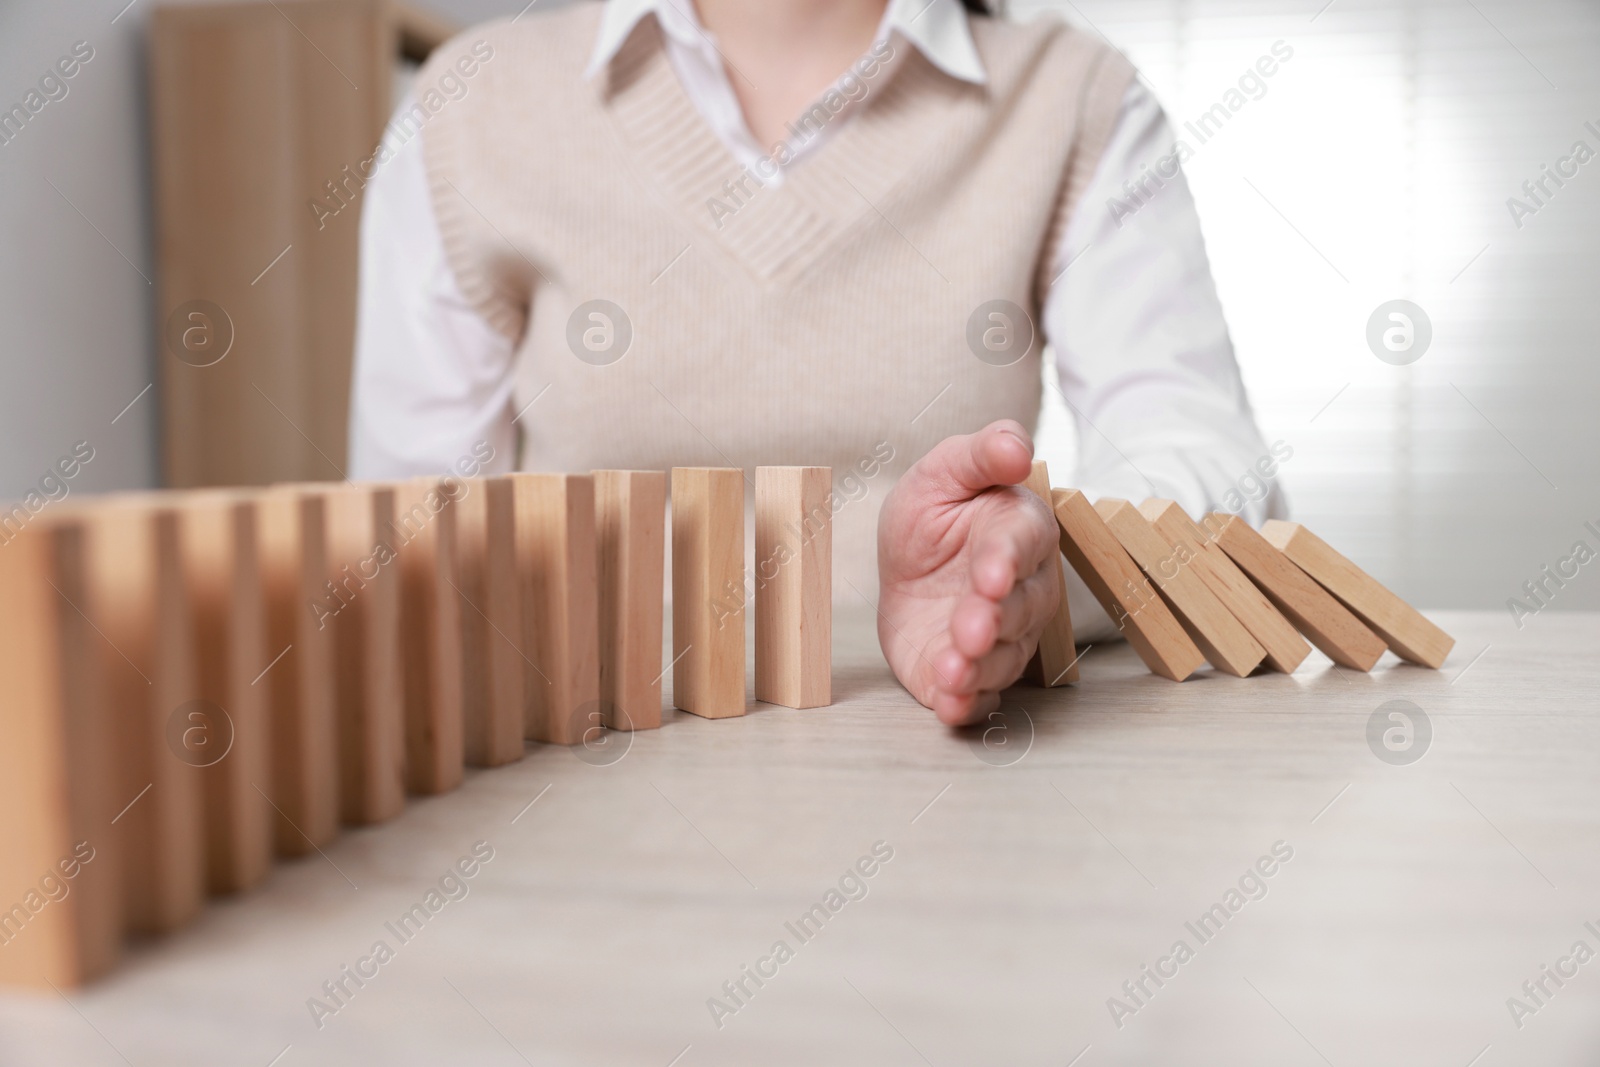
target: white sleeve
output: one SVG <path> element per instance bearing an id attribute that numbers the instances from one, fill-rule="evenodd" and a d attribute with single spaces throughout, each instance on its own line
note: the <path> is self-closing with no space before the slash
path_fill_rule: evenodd
<path id="1" fill-rule="evenodd" d="M 1092 497 L 1115 496 L 1138 502 L 1153 495 L 1174 499 L 1193 516 L 1212 510 L 1236 511 L 1253 524 L 1285 514 L 1282 496 L 1275 483 L 1263 494 L 1256 463 L 1272 459 L 1251 414 L 1211 272 L 1193 199 L 1182 169 L 1160 162 L 1173 156 L 1174 135 L 1154 96 L 1136 79 L 1125 94 L 1122 113 L 1093 176 L 1069 221 L 1043 309 L 1043 333 L 1054 347 L 1062 393 L 1076 420 L 1080 459 L 1075 483 Z"/>
<path id="2" fill-rule="evenodd" d="M 515 352 L 513 342 L 490 326 L 462 295 L 446 257 L 431 200 L 419 132 L 378 169 L 365 188 L 361 219 L 358 315 L 352 383 L 348 476 L 355 480 L 382 480 L 451 471 L 459 460 L 481 455 L 483 442 L 494 450 L 482 473 L 507 472 L 515 467 L 515 434 L 510 410 Z M 398 107 L 402 113 L 412 106 L 409 96 Z"/>
<path id="3" fill-rule="evenodd" d="M 1236 511 L 1252 524 L 1288 514 L 1277 482 L 1261 478 L 1256 464 L 1273 462 L 1248 405 L 1205 250 L 1198 215 L 1185 175 L 1175 166 L 1173 133 L 1154 95 L 1135 79 L 1125 94 L 1118 123 L 1067 226 L 1042 311 L 1043 333 L 1054 348 L 1062 394 L 1076 420 L 1079 464 L 1072 483 L 1092 498 L 1118 497 L 1138 502 L 1153 496 L 1172 499 L 1195 517 L 1212 510 Z M 1078 641 L 1103 641 L 1115 635 L 1116 627 L 1071 568 L 1067 568 L 1069 602 Z"/>

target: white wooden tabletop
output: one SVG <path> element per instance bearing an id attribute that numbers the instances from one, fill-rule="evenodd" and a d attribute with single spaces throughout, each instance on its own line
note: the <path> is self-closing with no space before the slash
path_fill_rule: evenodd
<path id="1" fill-rule="evenodd" d="M 1334 669 L 1316 652 L 1296 675 L 1234 679 L 1206 672 L 1181 686 L 1147 674 L 1126 644 L 1091 648 L 1076 687 L 1012 691 L 1006 726 L 960 734 L 941 727 L 892 682 L 864 612 L 836 619 L 835 705 L 805 712 L 754 704 L 746 718 L 711 722 L 672 712 L 663 727 L 592 751 L 533 746 L 520 764 L 472 774 L 455 794 L 413 802 L 395 822 L 346 834 L 325 854 L 279 866 L 262 890 L 212 905 L 192 930 L 136 950 L 112 977 L 82 991 L 0 994 L 0 1065 L 606 1064 L 693 1067 L 712 1064 L 1389 1065 L 1453 1067 L 1600 1063 L 1600 963 L 1571 956 L 1576 941 L 1600 953 L 1600 615 L 1543 613 L 1518 633 L 1502 613 L 1437 613 L 1459 644 L 1440 673 L 1384 660 L 1371 676 Z M 477 844 L 494 855 L 430 902 L 426 894 Z M 403 942 L 395 924 L 416 904 L 428 918 Z M 1555 985 L 1541 965 L 1577 972 Z M 827 921 L 797 926 L 815 904 Z M 322 986 L 344 980 L 338 1006 Z"/>

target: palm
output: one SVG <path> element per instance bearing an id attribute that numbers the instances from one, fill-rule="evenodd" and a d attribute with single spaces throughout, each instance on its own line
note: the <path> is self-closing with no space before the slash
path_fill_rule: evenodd
<path id="1" fill-rule="evenodd" d="M 1028 491 L 1014 487 L 1028 475 L 1033 445 L 1019 424 L 1001 421 L 971 436 L 948 438 L 920 460 L 890 494 L 879 519 L 879 636 L 887 659 L 899 679 L 915 697 L 952 725 L 974 721 L 998 702 L 998 691 L 1018 678 L 1057 602 L 1057 589 L 1043 565 L 1054 558 L 1055 524 L 1046 507 Z"/>

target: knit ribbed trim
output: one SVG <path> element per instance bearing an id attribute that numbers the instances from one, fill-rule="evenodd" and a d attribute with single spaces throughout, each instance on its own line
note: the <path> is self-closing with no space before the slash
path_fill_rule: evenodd
<path id="1" fill-rule="evenodd" d="M 748 180 L 749 196 L 724 188 L 747 172 L 710 129 L 687 96 L 667 60 L 654 19 L 641 22 L 612 63 L 605 91 L 610 98 L 608 110 L 622 137 L 672 202 L 696 228 L 717 242 L 758 279 L 767 281 L 803 270 L 859 222 L 877 217 L 876 205 L 935 143 L 953 100 L 985 90 L 945 76 L 907 45 L 895 69 L 879 76 L 886 81 L 823 145 L 786 169 L 782 185 L 757 188 L 754 177 Z M 719 219 L 708 202 L 715 198 L 736 208 Z"/>

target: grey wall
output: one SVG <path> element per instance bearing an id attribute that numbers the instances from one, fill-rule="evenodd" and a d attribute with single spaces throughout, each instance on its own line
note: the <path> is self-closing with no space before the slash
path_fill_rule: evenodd
<path id="1" fill-rule="evenodd" d="M 1126 51 L 1179 120 L 1207 109 L 1275 39 L 1292 43 L 1296 57 L 1189 164 L 1220 288 L 1265 433 L 1296 448 L 1281 477 L 1297 514 L 1406 595 L 1426 605 L 1496 607 L 1581 538 L 1600 548 L 1583 521 L 1600 519 L 1600 368 L 1595 337 L 1600 336 L 1600 159 L 1587 165 L 1517 229 L 1505 201 L 1581 139 L 1600 152 L 1600 92 L 1600 8 L 1574 0 L 1337 0 L 1319 13 L 1323 0 L 1080 0 L 1074 5 L 1017 2 L 1018 18 L 1050 6 Z M 152 0 L 0 3 L 0 104 L 11 105 L 77 40 L 92 44 L 96 56 L 0 155 L 0 496 L 20 496 L 78 439 L 97 449 L 74 488 L 140 487 L 158 481 L 155 389 L 117 417 L 153 378 L 152 300 L 141 42 Z M 1379 303 L 1401 297 L 1420 303 L 1434 323 L 1432 348 L 1409 367 L 1381 363 L 1364 343 L 1365 322 Z M 1588 566 L 1551 601 L 1555 608 L 1600 607 L 1600 565 Z M 465 23 L 522 9 L 517 0 L 442 0 L 428 5 Z M 1042 443 L 1059 471 L 1071 455 L 1060 411 L 1048 414 Z"/>

